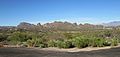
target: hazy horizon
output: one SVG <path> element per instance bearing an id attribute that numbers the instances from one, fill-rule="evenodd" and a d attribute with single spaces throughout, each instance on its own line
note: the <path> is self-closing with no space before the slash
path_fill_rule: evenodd
<path id="1" fill-rule="evenodd" d="M 120 4 L 120 0 L 0 0 L 0 26 L 15 26 L 19 24 L 21 22 L 26 22 L 34 24 L 41 23 L 43 24 L 48 22 L 59 21 L 64 21 L 62 22 L 67 21 L 73 23 L 84 23 L 97 24 L 106 23 L 114 21 L 120 21 L 120 10 L 119 12 L 120 8 L 119 6 Z"/>

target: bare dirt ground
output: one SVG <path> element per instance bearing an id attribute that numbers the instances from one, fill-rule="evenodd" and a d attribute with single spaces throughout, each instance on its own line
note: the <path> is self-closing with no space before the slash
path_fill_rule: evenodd
<path id="1" fill-rule="evenodd" d="M 65 52 L 51 51 L 50 50 L 48 51 L 41 50 L 29 48 L 0 48 L 0 57 L 120 57 L 120 47 L 116 47 L 118 48 L 105 49 L 101 50 L 90 51 L 86 51 L 74 52 Z"/>
<path id="2" fill-rule="evenodd" d="M 116 46 L 112 47 L 113 46 L 109 46 L 105 47 L 92 47 L 80 48 L 82 49 L 78 48 L 74 48 L 64 49 L 60 48 L 62 49 L 54 47 L 45 48 L 39 49 L 41 48 L 33 48 L 35 49 L 47 51 L 53 51 L 66 52 L 75 52 L 88 51 L 100 50 L 107 49 L 115 48 L 120 47 L 120 46 Z"/>

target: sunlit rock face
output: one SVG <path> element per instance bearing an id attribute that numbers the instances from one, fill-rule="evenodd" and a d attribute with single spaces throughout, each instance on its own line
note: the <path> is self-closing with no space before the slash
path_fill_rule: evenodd
<path id="1" fill-rule="evenodd" d="M 64 22 L 56 21 L 52 23 L 47 23 L 43 25 L 44 27 L 57 29 L 63 30 L 63 29 L 67 30 L 66 29 L 70 30 L 75 29 L 77 28 L 77 24 L 76 23 L 72 24 L 74 23 Z"/>
<path id="2" fill-rule="evenodd" d="M 25 22 L 22 22 L 16 27 L 18 28 L 25 29 L 29 29 L 34 27 L 36 25 Z"/>
<path id="3" fill-rule="evenodd" d="M 16 27 L 22 29 L 28 29 L 26 30 L 30 29 L 28 30 L 33 29 L 39 30 L 43 29 L 41 30 L 46 29 L 59 30 L 69 30 L 67 31 L 71 30 L 75 30 L 84 29 L 89 29 L 87 28 L 92 29 L 101 29 L 104 27 L 101 25 L 95 25 L 86 23 L 84 24 L 79 24 L 79 25 L 76 23 L 64 22 L 58 21 L 57 21 L 50 23 L 46 23 L 42 25 L 39 23 L 36 25 L 25 22 L 22 22 Z"/>

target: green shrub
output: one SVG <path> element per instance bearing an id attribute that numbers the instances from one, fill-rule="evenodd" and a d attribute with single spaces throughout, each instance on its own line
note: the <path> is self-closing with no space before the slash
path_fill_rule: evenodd
<path id="1" fill-rule="evenodd" d="M 104 46 L 110 46 L 112 42 L 111 43 L 111 39 L 106 39 L 104 43 Z"/>
<path id="2" fill-rule="evenodd" d="M 27 43 L 25 42 L 23 42 L 19 45 L 21 45 L 21 47 L 28 47 Z"/>
<path id="3" fill-rule="evenodd" d="M 72 44 L 70 41 L 66 40 L 62 41 L 58 40 L 56 42 L 56 46 L 59 48 L 69 48 L 73 45 Z"/>
<path id="4" fill-rule="evenodd" d="M 51 40 L 49 41 L 48 42 L 48 47 L 57 47 L 56 44 L 57 44 L 55 40 Z"/>
<path id="5" fill-rule="evenodd" d="M 112 42 L 111 46 L 117 46 L 119 42 L 118 39 L 112 39 L 111 38 Z"/>
<path id="6" fill-rule="evenodd" d="M 102 47 L 106 45 L 104 45 L 106 40 L 102 38 L 94 38 L 93 37 L 91 46 L 94 47 Z"/>
<path id="7" fill-rule="evenodd" d="M 28 47 L 33 47 L 34 42 L 32 41 L 34 40 L 29 40 L 31 39 L 27 40 L 27 43 Z"/>
<path id="8" fill-rule="evenodd" d="M 77 37 L 73 39 L 72 42 L 72 43 L 75 47 L 82 48 L 89 46 L 89 39 L 85 38 Z"/>
<path id="9" fill-rule="evenodd" d="M 45 44 L 39 44 L 39 47 L 42 48 L 46 48 L 48 46 Z"/>

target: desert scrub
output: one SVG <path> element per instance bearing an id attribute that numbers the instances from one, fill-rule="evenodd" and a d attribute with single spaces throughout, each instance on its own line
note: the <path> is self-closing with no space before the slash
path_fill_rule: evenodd
<path id="1" fill-rule="evenodd" d="M 78 48 L 84 48 L 89 46 L 89 39 L 80 37 L 75 37 L 77 38 L 72 39 L 72 45 L 73 45 Z"/>
<path id="2" fill-rule="evenodd" d="M 57 47 L 56 43 L 57 45 L 57 41 L 55 40 L 51 40 L 47 42 L 49 48 L 50 47 Z"/>
<path id="3" fill-rule="evenodd" d="M 111 43 L 112 41 L 111 46 L 117 46 L 119 42 L 119 40 L 115 38 L 113 38 L 112 40 L 111 38 Z"/>
<path id="4" fill-rule="evenodd" d="M 71 42 L 67 40 L 61 41 L 62 40 L 57 40 L 56 42 L 56 46 L 59 48 L 69 48 L 73 45 L 72 44 Z"/>
<path id="5" fill-rule="evenodd" d="M 111 40 L 112 39 L 105 39 L 104 46 L 111 46 L 111 42 L 112 44 Z"/>
<path id="6" fill-rule="evenodd" d="M 106 45 L 104 45 L 106 40 L 103 38 L 94 38 L 93 37 L 91 46 L 94 47 L 104 47 Z"/>

